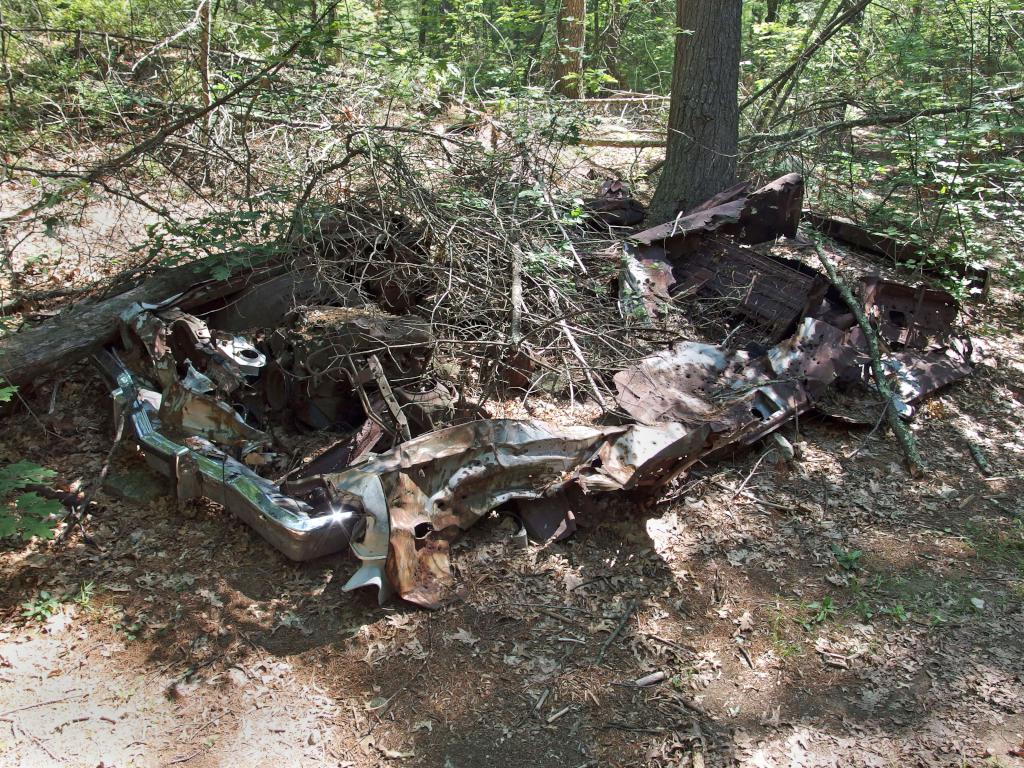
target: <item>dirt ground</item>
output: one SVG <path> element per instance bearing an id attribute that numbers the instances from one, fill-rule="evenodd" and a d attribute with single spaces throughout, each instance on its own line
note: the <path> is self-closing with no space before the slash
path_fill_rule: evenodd
<path id="1" fill-rule="evenodd" d="M 288 562 L 244 525 L 211 503 L 180 507 L 128 444 L 115 451 L 111 477 L 83 534 L 0 553 L 0 766 L 214 766 L 294 764 L 336 766 L 812 766 L 1024 766 L 1024 305 L 998 287 L 989 303 L 968 306 L 976 373 L 923 404 L 913 426 L 930 471 L 923 481 L 909 480 L 890 435 L 808 417 L 782 430 L 799 451 L 791 466 L 774 464 L 768 441 L 693 471 L 657 501 L 606 497 L 579 519 L 581 530 L 566 543 L 519 548 L 506 521 L 494 514 L 469 532 L 452 554 L 460 592 L 453 605 L 433 613 L 396 603 L 379 607 L 372 591 L 341 592 L 356 563 L 348 554 L 299 565 Z M 109 392 L 98 376 L 82 363 L 26 395 L 22 406 L 0 423 L 0 460 L 26 459 L 58 470 L 64 481 L 93 485 L 112 443 Z M 986 478 L 971 458 L 970 443 L 984 452 L 994 473 Z M 655 672 L 662 679 L 644 687 L 634 682 Z"/>

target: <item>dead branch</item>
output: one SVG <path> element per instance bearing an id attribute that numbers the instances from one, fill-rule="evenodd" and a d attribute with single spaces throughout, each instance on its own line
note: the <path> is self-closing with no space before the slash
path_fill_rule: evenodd
<path id="1" fill-rule="evenodd" d="M 122 412 L 117 418 L 114 438 L 96 480 L 80 504 L 71 507 L 65 518 L 66 526 L 58 538 L 58 542 L 64 542 L 70 535 L 76 526 L 81 526 L 85 535 L 89 541 L 84 526 L 84 520 L 90 506 L 96 494 L 102 486 L 108 475 L 114 454 L 123 436 L 125 419 Z"/>
<path id="2" fill-rule="evenodd" d="M 130 289 L 105 299 L 83 302 L 68 309 L 60 315 L 36 326 L 0 339 L 0 376 L 16 384 L 27 384 L 65 368 L 82 357 L 112 341 L 117 333 L 120 314 L 137 302 L 155 303 L 187 289 L 209 277 L 214 270 L 223 266 L 223 257 L 213 256 L 195 263 L 180 266 L 157 275 Z M 219 283 L 204 295 L 204 300 L 225 296 L 236 292 L 258 273 L 268 277 L 280 269 L 280 265 L 253 265 L 237 269 L 232 277 Z"/>
<path id="3" fill-rule="evenodd" d="M 881 359 L 881 352 L 877 334 L 869 322 L 861 306 L 848 285 L 839 275 L 835 266 L 825 254 L 818 243 L 814 242 L 815 250 L 820 261 L 831 281 L 840 292 L 844 300 L 854 315 L 867 343 L 876 386 L 886 403 L 885 412 L 888 422 L 894 433 L 904 455 L 909 473 L 915 478 L 923 476 L 926 470 L 914 438 L 906 424 L 901 420 L 898 414 L 899 409 L 893 406 L 897 399 L 885 375 Z"/>
<path id="4" fill-rule="evenodd" d="M 813 55 L 848 23 L 861 13 L 873 0 L 861 0 L 823 30 L 816 40 L 799 53 L 787 67 L 761 88 L 741 103 L 739 107 L 741 112 L 766 94 L 785 82 L 796 72 L 805 65 Z"/>
<path id="5" fill-rule="evenodd" d="M 763 133 L 751 134 L 741 137 L 741 142 L 752 143 L 778 144 L 792 142 L 816 135 L 865 127 L 878 127 L 903 124 L 919 118 L 956 114 L 971 111 L 983 111 L 986 107 L 975 104 L 965 103 L 950 106 L 875 115 L 849 120 L 835 121 L 817 126 L 812 126 L 778 134 Z M 1014 103 L 1024 100 L 1024 92 L 1003 99 L 1003 103 Z M 998 105 L 992 105 L 992 109 L 998 109 Z"/>
<path id="6" fill-rule="evenodd" d="M 620 138 L 608 136 L 592 136 L 588 137 L 581 137 L 578 144 L 585 146 L 623 148 L 654 148 L 665 147 L 667 143 L 664 138 Z"/>
<path id="7" fill-rule="evenodd" d="M 616 638 L 620 635 L 639 605 L 636 599 L 630 601 L 627 607 L 621 616 L 618 624 L 614 630 L 605 641 L 601 648 L 597 657 L 597 663 L 601 663 L 606 653 Z"/>
<path id="8" fill-rule="evenodd" d="M 320 24 L 343 0 L 334 0 L 318 17 L 310 32 L 300 36 L 275 60 L 267 64 L 222 96 L 201 108 L 191 110 L 181 117 L 170 122 L 148 138 L 138 143 L 114 157 L 98 163 L 87 171 L 62 171 L 59 175 L 72 181 L 45 195 L 39 201 L 0 220 L 0 229 L 24 219 L 41 208 L 50 207 L 117 172 L 158 147 L 169 137 L 204 118 L 217 109 L 227 104 L 266 78 L 272 76 L 285 67 L 293 55 L 312 38 Z"/>

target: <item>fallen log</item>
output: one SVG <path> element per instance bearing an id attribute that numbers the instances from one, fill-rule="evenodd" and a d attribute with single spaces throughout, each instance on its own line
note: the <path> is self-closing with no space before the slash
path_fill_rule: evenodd
<path id="1" fill-rule="evenodd" d="M 184 301 L 176 305 L 184 311 L 237 292 L 252 282 L 270 277 L 285 270 L 280 263 L 239 267 L 228 279 L 214 280 L 213 275 L 224 268 L 224 258 L 215 256 L 167 270 L 149 277 L 141 283 L 113 296 L 90 300 L 71 306 L 59 315 L 36 326 L 0 338 L 0 378 L 24 387 L 40 378 L 54 374 L 114 340 L 118 332 L 118 317 L 135 303 L 157 303 L 205 282 Z"/>
<path id="2" fill-rule="evenodd" d="M 872 232 L 863 226 L 845 217 L 824 215 L 811 210 L 803 210 L 803 219 L 816 229 L 834 239 L 867 252 L 888 257 L 898 266 L 919 266 L 923 272 L 936 276 L 943 277 L 939 269 L 927 265 L 927 253 L 919 246 L 884 235 Z M 988 269 L 966 264 L 947 263 L 947 268 L 954 274 L 968 281 L 969 286 L 978 292 L 983 301 L 987 298 L 992 278 Z"/>

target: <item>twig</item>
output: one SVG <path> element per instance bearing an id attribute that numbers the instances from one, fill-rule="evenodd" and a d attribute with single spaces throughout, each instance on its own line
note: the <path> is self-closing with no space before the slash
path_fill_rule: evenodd
<path id="1" fill-rule="evenodd" d="M 207 4 L 208 0 L 200 0 L 193 17 L 188 23 L 177 32 L 159 41 L 139 59 L 135 63 L 130 70 L 133 75 L 140 65 L 154 55 L 161 49 L 170 45 L 199 25 L 203 11 Z"/>
<path id="2" fill-rule="evenodd" d="M 0 305 L 0 315 L 10 314 L 21 310 L 25 305 L 57 298 L 65 298 L 80 295 L 91 289 L 89 286 L 79 288 L 62 288 L 23 294 L 5 303 Z"/>
<path id="3" fill-rule="evenodd" d="M 810 136 L 837 131 L 843 131 L 861 127 L 877 127 L 889 125 L 900 125 L 924 117 L 933 117 L 970 112 L 982 112 L 986 107 L 975 104 L 964 103 L 948 107 L 942 107 L 876 115 L 856 119 L 836 121 L 817 126 L 806 127 L 779 134 L 764 133 L 750 134 L 741 137 L 741 143 L 757 143 L 772 144 L 793 142 Z M 1003 103 L 1013 103 L 1024 100 L 1024 94 L 1017 94 L 1002 100 Z M 993 109 L 1004 108 L 993 104 Z"/>
<path id="4" fill-rule="evenodd" d="M 47 700 L 11 709 L 0 713 L 0 717 L 5 717 L 13 714 L 32 709 L 65 702 L 77 698 L 82 698 L 82 694 L 77 696 L 67 696 L 59 698 Z"/>
<path id="5" fill-rule="evenodd" d="M 634 598 L 629 604 L 623 613 L 616 628 L 603 644 L 597 657 L 597 663 L 601 663 L 607 651 L 625 627 L 632 615 L 638 607 L 638 602 Z"/>
<path id="6" fill-rule="evenodd" d="M 885 375 L 881 360 L 880 346 L 874 329 L 870 324 L 860 304 L 855 298 L 850 288 L 839 276 L 835 266 L 824 253 L 819 243 L 815 239 L 814 247 L 818 257 L 831 281 L 840 292 L 855 317 L 862 333 L 866 339 L 876 386 L 886 403 L 885 413 L 906 460 L 907 469 L 914 478 L 923 476 L 926 470 L 914 438 L 905 423 L 901 420 L 895 407 L 896 397 Z"/>
<path id="7" fill-rule="evenodd" d="M 990 478 L 993 474 L 993 470 L 980 448 L 977 444 L 965 438 L 970 454 L 982 473 L 986 478 Z"/>
<path id="8" fill-rule="evenodd" d="M 750 480 L 756 472 L 762 461 L 773 451 L 770 449 L 762 454 L 755 463 L 749 474 L 745 478 L 729 500 L 731 501 L 741 494 Z"/>
<path id="9" fill-rule="evenodd" d="M 558 320 L 557 325 L 569 344 L 571 351 L 581 365 L 585 377 L 595 398 L 604 410 L 608 410 L 607 403 L 597 386 L 590 367 L 583 355 L 582 351 L 564 318 Z M 556 313 L 561 313 L 557 295 L 553 289 L 549 289 L 549 298 Z"/>
<path id="10" fill-rule="evenodd" d="M 550 693 L 550 688 L 545 688 L 543 692 L 542 692 L 533 708 L 535 712 L 538 712 L 543 705 Z"/>
<path id="11" fill-rule="evenodd" d="M 182 763 L 187 762 L 193 759 L 202 753 L 201 749 L 193 752 L 187 755 L 176 758 L 169 761 L 164 765 L 173 765 Z"/>
<path id="12" fill-rule="evenodd" d="M 610 721 L 602 725 L 592 726 L 597 729 L 612 729 L 633 732 L 651 734 L 662 734 L 668 732 L 668 728 L 656 728 L 630 725 L 630 724 L 618 721 Z"/>
<path id="13" fill-rule="evenodd" d="M 567 624 L 573 625 L 584 630 L 587 630 L 587 626 L 581 622 L 564 616 L 546 608 L 539 608 L 538 612 Z"/>
<path id="14" fill-rule="evenodd" d="M 108 474 L 114 453 L 121 440 L 123 435 L 125 418 L 123 412 L 118 413 L 115 436 L 96 481 L 81 503 L 77 508 L 73 507 L 66 518 L 67 526 L 61 533 L 58 541 L 62 542 L 66 540 L 76 525 L 81 523 L 82 517 L 88 509 L 98 491 L 102 486 Z"/>
<path id="15" fill-rule="evenodd" d="M 853 19 L 859 14 L 870 4 L 871 0 L 862 0 L 850 8 L 844 14 L 827 26 L 813 43 L 800 52 L 796 58 L 781 72 L 756 92 L 742 102 L 738 108 L 741 112 L 764 95 L 783 83 L 799 69 L 832 37 L 841 30 L 844 25 Z"/>
<path id="16" fill-rule="evenodd" d="M 53 760 L 56 762 L 60 762 L 58 757 L 52 752 L 49 749 L 41 740 L 22 726 L 18 726 L 11 722 L 12 728 L 18 727 L 21 730 L 22 734 L 26 736 L 49 756 Z"/>
<path id="17" fill-rule="evenodd" d="M 851 452 L 844 457 L 847 459 L 852 459 L 861 451 L 878 429 L 883 421 L 886 417 L 890 404 L 887 402 L 883 407 L 874 425 L 868 434 L 860 444 Z"/>
<path id="18" fill-rule="evenodd" d="M 511 304 L 510 341 L 514 349 L 518 350 L 522 334 L 522 322 L 523 302 L 522 279 L 523 257 L 522 249 L 517 246 L 513 248 L 510 300 Z"/>
<path id="19" fill-rule="evenodd" d="M 754 495 L 748 490 L 742 490 L 736 494 L 754 503 L 782 510 L 788 511 L 792 510 L 792 505 L 786 505 L 764 500 Z M 734 492 L 733 488 L 721 482 L 708 478 L 708 482 L 713 485 L 724 491 Z"/>
<path id="20" fill-rule="evenodd" d="M 554 722 L 572 709 L 572 705 L 567 705 L 567 706 L 555 713 L 548 717 L 546 721 L 547 724 L 550 724 Z"/>
<path id="21" fill-rule="evenodd" d="M 0 229 L 20 221 L 39 209 L 52 206 L 70 196 L 102 180 L 132 163 L 139 157 L 157 148 L 170 136 L 199 121 L 253 86 L 272 76 L 285 67 L 289 59 L 318 32 L 320 24 L 342 1 L 334 0 L 315 20 L 310 32 L 299 37 L 275 59 L 220 97 L 202 108 L 191 110 L 186 115 L 167 124 L 147 138 L 112 158 L 99 162 L 85 172 L 59 171 L 50 175 L 55 178 L 68 178 L 70 182 L 43 196 L 36 202 L 0 219 Z"/>
<path id="22" fill-rule="evenodd" d="M 746 649 L 740 644 L 737 648 L 739 653 L 742 657 L 750 669 L 753 670 L 754 666 L 753 662 Z"/>

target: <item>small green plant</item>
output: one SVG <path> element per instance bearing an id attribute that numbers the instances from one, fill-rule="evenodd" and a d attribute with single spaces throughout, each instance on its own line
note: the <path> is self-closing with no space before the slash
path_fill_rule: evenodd
<path id="1" fill-rule="evenodd" d="M 785 636 L 783 630 L 786 625 L 785 616 L 782 611 L 776 611 L 772 617 L 771 626 L 771 640 L 773 648 L 777 656 L 781 659 L 787 659 L 801 654 L 802 648 L 799 643 L 794 642 Z"/>
<path id="2" fill-rule="evenodd" d="M 95 582 L 89 581 L 82 583 L 79 587 L 78 591 L 72 598 L 73 602 L 81 608 L 88 611 L 92 606 L 92 599 L 95 593 Z"/>
<path id="3" fill-rule="evenodd" d="M 902 603 L 897 602 L 887 606 L 884 606 L 881 610 L 882 613 L 892 618 L 899 623 L 907 622 L 909 615 Z"/>
<path id="4" fill-rule="evenodd" d="M 853 572 L 860 569 L 859 562 L 862 555 L 861 550 L 845 550 L 833 544 L 831 547 L 832 552 L 839 566 L 845 570 Z"/>
<path id="5" fill-rule="evenodd" d="M 46 539 L 52 538 L 54 534 L 53 516 L 61 510 L 60 501 L 44 498 L 32 491 L 25 492 L 25 488 L 53 477 L 56 473 L 30 462 L 19 461 L 0 466 L 0 539 L 18 535 L 26 542 L 36 536 Z M 0 403 L 10 402 L 18 388 L 9 384 L 0 377 Z"/>
<path id="6" fill-rule="evenodd" d="M 24 542 L 34 537 L 49 539 L 54 536 L 54 516 L 62 509 L 59 501 L 45 498 L 32 491 L 23 491 L 28 486 L 40 483 L 52 477 L 57 473 L 30 462 L 20 461 L 0 467 L 0 539 L 19 535 Z"/>
<path id="7" fill-rule="evenodd" d="M 862 621 L 869 622 L 874 618 L 875 612 L 871 602 L 865 598 L 859 598 L 854 605 L 855 611 Z"/>
<path id="8" fill-rule="evenodd" d="M 696 677 L 696 670 L 691 667 L 686 667 L 678 674 L 671 677 L 669 682 L 676 690 L 685 691 L 690 689 L 692 680 Z"/>
<path id="9" fill-rule="evenodd" d="M 810 603 L 805 606 L 808 616 L 803 619 L 797 619 L 798 623 L 808 632 L 814 625 L 823 623 L 834 618 L 838 611 L 831 597 L 826 595 L 819 601 L 815 601 Z"/>
<path id="10" fill-rule="evenodd" d="M 114 630 L 123 634 L 127 641 L 135 641 L 145 628 L 145 621 L 143 616 L 136 617 L 134 618 L 127 614 L 123 614 L 118 622 L 114 624 Z"/>
<path id="11" fill-rule="evenodd" d="M 22 603 L 22 609 L 21 616 L 28 622 L 36 621 L 40 622 L 44 621 L 55 614 L 60 609 L 60 601 L 49 592 L 44 590 L 38 593 L 35 599 Z"/>

